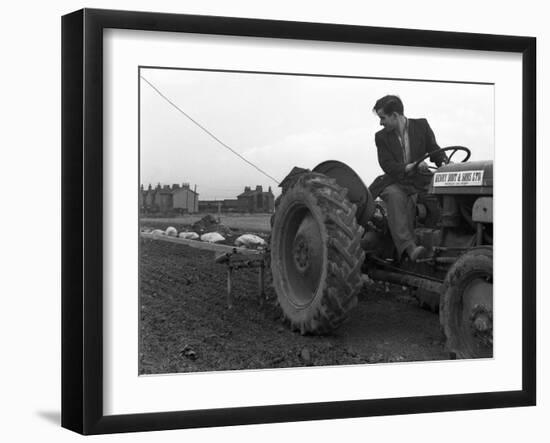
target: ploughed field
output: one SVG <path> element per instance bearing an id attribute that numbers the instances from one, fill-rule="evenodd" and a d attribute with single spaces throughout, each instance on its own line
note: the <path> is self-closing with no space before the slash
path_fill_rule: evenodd
<path id="1" fill-rule="evenodd" d="M 268 269 L 266 273 L 266 297 L 260 302 L 258 295 L 258 269 L 244 269 L 234 271 L 233 286 L 234 301 L 232 310 L 227 308 L 227 267 L 214 262 L 215 253 L 157 239 L 141 238 L 140 243 L 140 288 L 139 292 L 140 310 L 139 373 L 143 374 L 254 369 L 328 365 L 342 365 L 447 359 L 437 315 L 419 307 L 417 300 L 405 288 L 373 282 L 366 282 L 355 308 L 351 311 L 347 322 L 329 336 L 304 336 L 290 330 L 278 308 Z M 176 226 L 173 220 L 142 220 L 142 225 L 157 227 Z M 246 228 L 242 233 L 260 231 Z M 221 222 L 228 226 L 227 220 Z"/>

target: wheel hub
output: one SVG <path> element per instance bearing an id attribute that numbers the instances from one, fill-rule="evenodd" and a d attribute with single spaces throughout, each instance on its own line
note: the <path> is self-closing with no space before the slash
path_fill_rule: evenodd
<path id="1" fill-rule="evenodd" d="M 469 325 L 471 339 L 476 346 L 487 347 L 492 345 L 493 339 L 492 292 L 492 281 L 485 277 L 475 279 L 466 287 L 463 297 L 463 319 L 464 323 Z"/>
<path id="2" fill-rule="evenodd" d="M 492 321 L 490 317 L 488 312 L 487 312 L 481 307 L 477 312 L 472 313 L 471 320 L 472 318 L 472 326 L 474 330 L 481 333 L 489 331 L 492 327 Z"/>
<path id="3" fill-rule="evenodd" d="M 289 286 L 289 297 L 296 306 L 304 306 L 312 301 L 317 291 L 323 270 L 323 241 L 319 225 L 309 210 L 305 208 L 301 208 L 294 213 L 293 221 L 295 228 L 289 231 L 287 247 L 286 251 L 287 263 L 286 271 L 288 276 Z"/>
<path id="4" fill-rule="evenodd" d="M 293 252 L 294 260 L 296 267 L 299 272 L 304 273 L 308 269 L 310 262 L 310 248 L 306 239 L 301 236 L 295 240 L 293 247 Z"/>
<path id="5" fill-rule="evenodd" d="M 487 310 L 485 306 L 476 305 L 474 308 L 470 317 L 471 323 L 472 334 L 485 345 L 489 345 L 492 344 L 493 325 L 492 322 L 492 313 Z"/>

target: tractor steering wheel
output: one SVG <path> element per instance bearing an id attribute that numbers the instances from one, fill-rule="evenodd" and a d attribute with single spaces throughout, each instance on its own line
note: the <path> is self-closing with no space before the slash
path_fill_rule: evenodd
<path id="1" fill-rule="evenodd" d="M 471 155 L 471 151 L 467 148 L 462 146 L 450 146 L 448 147 L 442 148 L 425 154 L 425 155 L 416 161 L 413 165 L 409 173 L 412 175 L 417 173 L 420 164 L 426 159 L 432 156 L 432 155 L 447 151 L 452 151 L 448 158 L 449 163 L 452 158 L 457 151 L 462 151 L 466 152 L 466 157 L 460 162 L 465 162 L 469 159 Z M 433 170 L 437 170 L 438 168 L 434 166 L 428 166 L 427 167 Z"/>

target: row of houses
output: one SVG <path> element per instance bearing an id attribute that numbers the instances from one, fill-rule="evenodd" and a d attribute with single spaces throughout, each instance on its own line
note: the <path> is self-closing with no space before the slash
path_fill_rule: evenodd
<path id="1" fill-rule="evenodd" d="M 271 187 L 265 192 L 260 184 L 253 189 L 249 185 L 245 187 L 243 192 L 234 199 L 214 200 L 200 200 L 195 185 L 193 190 L 188 183 L 167 185 L 159 184 L 154 189 L 150 183 L 146 190 L 141 184 L 140 195 L 140 206 L 142 213 L 166 213 L 170 212 L 183 213 L 210 212 L 241 212 L 245 213 L 264 212 L 274 212 L 274 196 Z"/>
<path id="2" fill-rule="evenodd" d="M 146 190 L 142 184 L 140 191 L 140 207 L 143 213 L 168 212 L 186 212 L 191 213 L 198 212 L 199 195 L 196 191 L 196 185 L 194 190 L 191 189 L 189 183 L 168 185 L 162 185 L 159 183 L 154 189 L 150 183 Z"/>

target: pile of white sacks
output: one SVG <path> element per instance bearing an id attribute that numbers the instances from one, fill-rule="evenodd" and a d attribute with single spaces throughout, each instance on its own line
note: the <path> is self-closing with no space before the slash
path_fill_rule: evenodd
<path id="1" fill-rule="evenodd" d="M 245 234 L 238 237 L 235 241 L 235 245 L 238 246 L 249 248 L 265 247 L 266 243 L 264 239 L 256 235 L 252 234 Z"/>
<path id="2" fill-rule="evenodd" d="M 164 231 L 160 229 L 155 229 L 149 232 L 151 234 L 156 237 L 162 236 L 177 237 L 184 239 L 195 240 L 211 243 L 216 243 L 225 241 L 225 237 L 217 232 L 211 232 L 200 235 L 195 232 L 180 232 L 179 235 L 175 228 L 170 226 Z M 236 239 L 234 243 L 236 246 L 248 248 L 266 247 L 266 241 L 259 236 L 252 234 L 243 234 Z"/>

